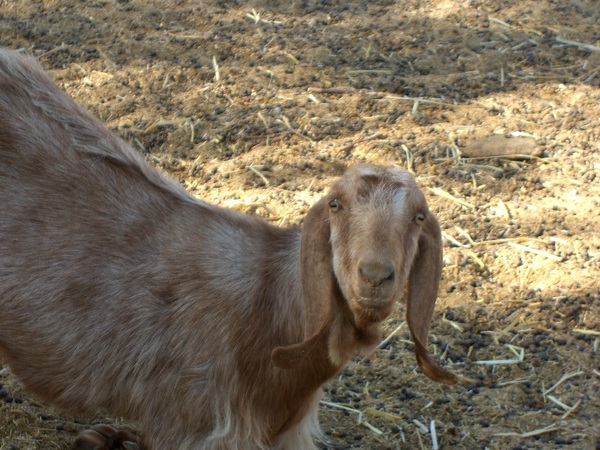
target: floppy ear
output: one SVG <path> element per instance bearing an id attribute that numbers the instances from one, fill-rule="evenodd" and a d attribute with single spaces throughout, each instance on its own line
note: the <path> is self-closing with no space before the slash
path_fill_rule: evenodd
<path id="1" fill-rule="evenodd" d="M 322 199 L 309 210 L 303 225 L 301 247 L 301 279 L 305 310 L 305 340 L 300 343 L 274 349 L 271 355 L 272 361 L 276 367 L 288 369 L 295 367 L 315 350 L 327 348 L 326 336 L 327 330 L 333 319 L 333 301 L 337 294 L 335 277 L 333 271 L 333 259 L 330 240 L 329 207 L 326 198 Z"/>
<path id="2" fill-rule="evenodd" d="M 409 275 L 408 286 L 407 320 L 414 343 L 417 361 L 424 374 L 433 380 L 446 384 L 454 384 L 458 380 L 454 374 L 440 366 L 433 358 L 427 349 L 429 329 L 437 296 L 442 267 L 442 247 L 441 232 L 438 222 L 432 214 L 428 213 L 418 244 L 418 250 Z"/>

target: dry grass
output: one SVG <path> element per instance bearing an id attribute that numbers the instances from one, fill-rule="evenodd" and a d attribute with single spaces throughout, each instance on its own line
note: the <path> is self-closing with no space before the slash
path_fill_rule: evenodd
<path id="1" fill-rule="evenodd" d="M 151 2 L 76 2 L 0 2 L 0 45 L 33 50 L 65 90 L 129 140 L 156 165 L 180 179 L 187 189 L 207 200 L 261 216 L 280 225 L 299 224 L 307 209 L 346 165 L 362 161 L 405 167 L 416 175 L 442 225 L 445 241 L 444 270 L 437 313 L 432 328 L 432 351 L 462 377 L 461 385 L 450 388 L 433 384 L 417 372 L 402 305 L 386 325 L 386 338 L 372 356 L 356 358 L 327 388 L 320 414 L 329 449 L 449 449 L 588 449 L 600 446 L 600 367 L 597 360 L 600 335 L 600 241 L 598 233 L 600 94 L 599 14 L 595 0 L 501 2 L 407 1 L 284 2 L 255 0 L 252 4 L 155 0 Z M 108 418 L 75 418 L 36 403 L 5 369 L 0 374 L 0 449 L 64 449 L 82 427 Z M 541 156 L 519 153 L 467 158 L 462 154 L 468 144 L 490 136 L 533 140 Z"/>

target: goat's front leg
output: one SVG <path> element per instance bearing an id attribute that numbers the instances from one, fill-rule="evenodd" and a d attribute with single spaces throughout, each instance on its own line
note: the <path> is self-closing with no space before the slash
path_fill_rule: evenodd
<path id="1" fill-rule="evenodd" d="M 78 435 L 70 450 L 145 450 L 144 445 L 136 443 L 137 439 L 133 434 L 123 430 L 117 430 L 111 426 L 104 424 L 98 424 L 89 429 L 85 430 Z"/>

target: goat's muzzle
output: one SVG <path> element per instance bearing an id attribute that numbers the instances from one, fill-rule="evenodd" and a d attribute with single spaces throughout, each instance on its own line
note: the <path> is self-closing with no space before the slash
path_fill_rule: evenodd
<path id="1" fill-rule="evenodd" d="M 359 273 L 362 281 L 374 287 L 378 287 L 382 285 L 392 283 L 395 277 L 395 272 L 394 267 L 392 264 L 375 260 L 369 260 L 363 261 L 359 264 Z"/>
<path id="2" fill-rule="evenodd" d="M 357 322 L 364 324 L 379 322 L 385 319 L 392 311 L 395 298 L 395 292 L 397 277 L 394 265 L 390 263 L 376 259 L 367 259 L 360 262 L 358 266 L 359 283 L 358 294 L 354 312 Z"/>
<path id="3" fill-rule="evenodd" d="M 393 292 L 396 285 L 396 273 L 394 265 L 385 261 L 375 260 L 364 260 L 359 263 L 358 270 L 359 280 L 360 285 L 359 290 L 361 300 L 359 304 L 373 308 L 383 307 L 393 300 Z"/>

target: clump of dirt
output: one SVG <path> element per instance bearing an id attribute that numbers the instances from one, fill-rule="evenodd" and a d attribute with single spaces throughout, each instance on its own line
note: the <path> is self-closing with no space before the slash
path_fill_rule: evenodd
<path id="1" fill-rule="evenodd" d="M 385 325 L 389 340 L 370 357 L 357 358 L 326 387 L 320 416 L 325 437 L 321 448 L 339 449 L 454 448 L 600 449 L 600 366 L 598 348 L 600 329 L 599 147 L 600 119 L 600 11 L 595 0 L 539 1 L 488 0 L 264 1 L 143 1 L 125 0 L 23 2 L 0 0 L 0 45 L 27 49 L 39 58 L 60 86 L 143 153 L 151 162 L 180 180 L 188 190 L 207 200 L 260 215 L 283 226 L 301 222 L 304 212 L 344 168 L 361 161 L 413 169 L 444 229 L 445 267 L 432 334 L 432 347 L 439 359 L 470 381 L 454 387 L 436 385 L 417 372 L 402 304 Z M 0 449 L 65 449 L 79 431 L 98 421 L 130 426 L 104 417 L 72 417 L 35 402 L 5 368 L 0 373 Z M 494 153 L 471 153 L 495 145 Z M 521 151 L 513 139 L 527 139 Z"/>

